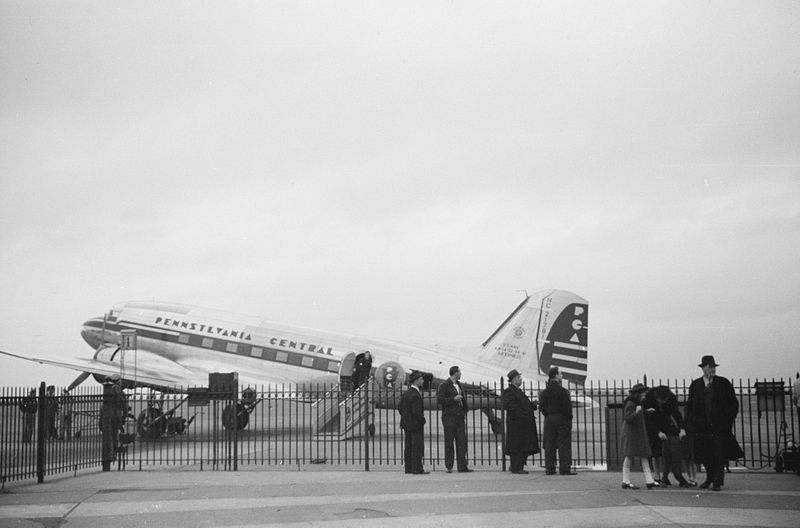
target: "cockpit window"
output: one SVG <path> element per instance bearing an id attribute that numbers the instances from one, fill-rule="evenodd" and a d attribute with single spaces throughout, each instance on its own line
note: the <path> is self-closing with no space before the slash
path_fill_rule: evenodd
<path id="1" fill-rule="evenodd" d="M 116 309 L 113 309 L 109 310 L 106 316 L 106 320 L 109 322 L 116 322 L 120 311 Z"/>

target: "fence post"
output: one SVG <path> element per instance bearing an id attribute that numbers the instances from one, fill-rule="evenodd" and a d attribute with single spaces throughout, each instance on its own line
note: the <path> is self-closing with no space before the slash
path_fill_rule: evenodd
<path id="1" fill-rule="evenodd" d="M 502 403 L 502 395 L 504 391 L 504 380 L 501 375 L 500 382 L 501 406 L 501 421 L 500 425 L 501 429 L 501 450 L 500 448 L 502 463 L 502 471 L 504 472 L 507 470 L 506 465 L 506 461 L 505 448 L 506 444 L 505 431 L 505 407 Z"/>
<path id="2" fill-rule="evenodd" d="M 370 407 L 369 391 L 371 383 L 368 376 L 366 381 L 363 385 L 364 401 L 363 409 L 366 416 L 363 422 L 362 429 L 364 440 L 364 450 L 365 470 L 367 473 L 370 469 L 370 462 L 369 449 L 370 445 L 369 441 L 370 411 L 369 413 Z"/>
<path id="3" fill-rule="evenodd" d="M 38 397 L 37 444 L 37 466 L 36 471 L 38 484 L 44 482 L 45 465 L 46 461 L 45 455 L 47 427 L 46 416 L 46 385 L 43 380 L 40 384 Z"/>

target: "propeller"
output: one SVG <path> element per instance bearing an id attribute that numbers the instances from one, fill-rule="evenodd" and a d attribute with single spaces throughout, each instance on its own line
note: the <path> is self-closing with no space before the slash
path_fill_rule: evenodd
<path id="1" fill-rule="evenodd" d="M 66 390 L 69 392 L 70 391 L 85 381 L 91 374 L 91 373 L 87 371 L 80 374 L 79 374 L 77 378 L 72 382 Z"/>

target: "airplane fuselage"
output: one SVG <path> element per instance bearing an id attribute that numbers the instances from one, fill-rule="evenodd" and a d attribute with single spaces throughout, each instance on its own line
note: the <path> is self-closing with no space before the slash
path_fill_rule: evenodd
<path id="1" fill-rule="evenodd" d="M 238 372 L 241 386 L 250 385 L 293 383 L 338 383 L 344 358 L 368 350 L 373 354 L 373 367 L 396 366 L 407 376 L 412 369 L 431 373 L 437 379 L 447 378 L 450 365 L 460 365 L 465 381 L 498 381 L 504 374 L 502 369 L 479 363 L 476 352 L 466 357 L 431 349 L 387 340 L 373 339 L 288 325 L 254 317 L 179 304 L 148 302 L 130 302 L 116 306 L 103 317 L 93 318 L 85 322 L 81 333 L 84 340 L 98 352 L 96 359 L 119 365 L 127 371 L 126 377 L 134 377 L 138 368 L 136 354 L 146 354 L 148 371 L 158 370 L 174 387 L 207 384 L 207 372 L 222 371 Z M 116 351 L 123 330 L 136 330 L 136 350 Z"/>

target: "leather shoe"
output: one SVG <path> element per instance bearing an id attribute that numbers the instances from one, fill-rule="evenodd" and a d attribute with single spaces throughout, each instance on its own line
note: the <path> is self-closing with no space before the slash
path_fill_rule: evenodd
<path id="1" fill-rule="evenodd" d="M 658 482 L 654 482 L 652 483 L 647 483 L 646 485 L 647 489 L 660 488 L 661 486 Z"/>
<path id="2" fill-rule="evenodd" d="M 578 474 L 575 472 L 569 471 L 571 472 L 563 472 L 559 473 L 560 475 L 569 476 L 573 476 Z"/>
<path id="3" fill-rule="evenodd" d="M 452 471 L 452 468 L 446 468 L 446 473 L 452 473 L 453 469 Z"/>
<path id="4" fill-rule="evenodd" d="M 468 468 L 464 468 L 466 469 L 459 469 L 458 472 L 461 473 L 467 473 L 472 472 L 475 470 Z"/>
<path id="5" fill-rule="evenodd" d="M 713 490 L 711 491 L 719 491 L 721 490 L 721 486 L 718 484 L 714 484 L 711 489 Z"/>
<path id="6" fill-rule="evenodd" d="M 708 486 L 711 486 L 712 482 L 708 480 L 707 480 L 698 486 L 702 489 L 706 489 L 710 487 Z"/>
<path id="7" fill-rule="evenodd" d="M 511 473 L 514 474 L 521 474 L 523 475 L 528 474 L 530 473 L 526 470 L 512 470 Z"/>
<path id="8" fill-rule="evenodd" d="M 555 475 L 556 473 L 557 472 L 553 469 L 546 469 L 546 475 Z"/>
<path id="9" fill-rule="evenodd" d="M 431 473 L 428 471 L 420 471 L 412 473 L 415 475 L 427 475 Z"/>
<path id="10" fill-rule="evenodd" d="M 622 489 L 626 489 L 635 490 L 639 489 L 639 487 L 634 485 L 630 483 L 624 483 L 623 481 L 622 485 Z"/>
<path id="11" fill-rule="evenodd" d="M 697 483 L 692 481 L 693 482 L 686 481 L 685 482 L 681 482 L 679 485 L 679 487 L 684 488 L 689 488 L 696 487 L 697 485 Z"/>

